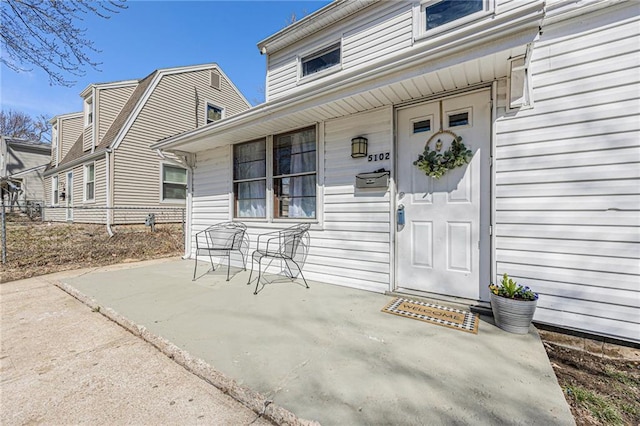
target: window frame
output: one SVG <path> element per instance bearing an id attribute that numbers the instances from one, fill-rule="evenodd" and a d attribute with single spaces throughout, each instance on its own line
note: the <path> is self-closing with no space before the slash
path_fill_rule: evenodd
<path id="1" fill-rule="evenodd" d="M 452 32 L 461 27 L 469 25 L 474 22 L 494 13 L 495 9 L 495 0 L 482 0 L 482 10 L 475 12 L 434 28 L 430 29 L 426 29 L 427 21 L 427 17 L 426 12 L 427 8 L 447 0 L 422 0 L 416 6 L 414 10 L 414 39 L 419 40 L 437 35 L 443 33 Z"/>
<path id="2" fill-rule="evenodd" d="M 301 83 L 314 80 L 339 71 L 342 69 L 343 59 L 343 44 L 342 39 L 321 45 L 323 46 L 304 52 L 297 57 L 298 67 L 298 82 Z M 334 47 L 340 50 L 338 63 L 316 72 L 304 75 L 304 62 L 314 59 L 332 51 Z"/>
<path id="3" fill-rule="evenodd" d="M 207 100 L 205 102 L 204 117 L 205 125 L 217 122 L 225 118 L 226 114 L 226 108 L 221 106 L 218 104 Z M 216 108 L 221 110 L 221 118 L 218 120 L 209 121 L 208 114 L 209 107 L 211 107 Z"/>
<path id="4" fill-rule="evenodd" d="M 232 202 L 231 215 L 233 220 L 266 221 L 269 217 L 269 172 L 269 157 L 270 137 L 261 138 L 230 145 L 231 151 L 231 184 Z M 263 177 L 258 177 L 243 179 L 236 179 L 234 175 L 235 169 L 235 147 L 240 145 L 263 142 L 265 147 L 265 156 L 264 160 L 265 164 L 265 173 Z M 236 189 L 236 184 L 250 182 L 254 182 L 257 181 L 264 181 L 265 193 L 265 217 L 259 216 L 254 217 L 248 216 L 238 216 L 238 199 Z"/>
<path id="5" fill-rule="evenodd" d="M 320 223 L 321 219 L 321 195 L 319 184 L 322 175 L 319 169 L 322 142 L 320 135 L 320 130 L 318 124 L 299 128 L 258 139 L 230 145 L 230 162 L 231 186 L 230 191 L 231 195 L 229 212 L 230 220 L 238 220 L 265 223 L 286 223 L 299 222 Z M 237 182 L 248 181 L 246 180 L 234 180 L 234 146 L 246 143 L 265 140 L 265 177 L 261 178 L 249 179 L 254 180 L 262 179 L 265 180 L 265 217 L 246 217 L 237 215 L 237 200 L 235 186 Z M 277 217 L 275 213 L 275 180 L 282 177 L 301 176 L 304 175 L 315 175 L 315 217 L 311 218 L 297 217 Z M 309 130 L 315 131 L 315 170 L 312 172 L 306 172 L 282 175 L 274 175 L 274 148 L 276 138 Z"/>
<path id="6" fill-rule="evenodd" d="M 165 162 L 161 162 L 160 173 L 160 190 L 159 197 L 161 203 L 186 203 L 186 199 L 188 194 L 189 178 L 189 170 L 186 168 L 173 163 Z M 164 171 L 165 167 L 171 167 L 177 169 L 181 169 L 185 171 L 185 198 L 164 198 L 164 189 L 165 183 L 176 184 L 183 184 L 178 182 L 164 181 Z"/>
<path id="7" fill-rule="evenodd" d="M 95 174 L 95 162 L 90 162 L 92 163 L 87 163 L 83 165 L 83 202 L 86 203 L 91 202 L 95 202 L 95 181 L 96 183 Z M 91 181 L 88 180 L 88 170 L 90 167 L 93 168 L 93 180 Z M 88 187 L 89 183 L 93 185 L 92 190 L 93 196 L 90 198 L 87 197 L 88 191 Z"/>
<path id="8" fill-rule="evenodd" d="M 51 197 L 51 202 L 52 206 L 59 206 L 59 200 L 60 202 L 59 193 L 59 175 L 54 175 L 52 176 Z"/>
<path id="9" fill-rule="evenodd" d="M 84 104 L 84 119 L 85 127 L 87 127 L 91 126 L 94 122 L 94 107 L 93 96 L 90 96 L 85 99 Z"/>

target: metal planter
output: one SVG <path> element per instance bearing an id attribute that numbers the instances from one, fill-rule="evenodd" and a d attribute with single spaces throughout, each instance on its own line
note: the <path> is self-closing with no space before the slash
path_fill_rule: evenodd
<path id="1" fill-rule="evenodd" d="M 537 305 L 537 300 L 529 301 L 519 300 L 502 297 L 491 293 L 491 306 L 495 322 L 498 327 L 508 332 L 519 334 L 527 334 Z"/>

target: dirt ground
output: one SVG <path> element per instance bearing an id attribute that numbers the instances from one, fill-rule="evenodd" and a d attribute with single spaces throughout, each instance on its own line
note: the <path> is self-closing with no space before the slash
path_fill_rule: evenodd
<path id="1" fill-rule="evenodd" d="M 70 224 L 34 222 L 17 217 L 10 217 L 7 227 L 7 263 L 1 267 L 0 283 L 65 270 L 181 255 L 183 251 L 182 225 L 157 225 L 154 233 L 146 226 L 117 226 L 113 237 L 109 237 L 104 225 Z M 640 425 L 640 362 L 605 358 L 582 351 L 568 348 L 545 341 L 545 347 L 561 387 L 578 425 Z"/>

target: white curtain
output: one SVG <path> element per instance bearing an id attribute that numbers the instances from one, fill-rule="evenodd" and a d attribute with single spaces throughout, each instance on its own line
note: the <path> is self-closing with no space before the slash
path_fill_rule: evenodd
<path id="1" fill-rule="evenodd" d="M 296 218 L 314 218 L 316 215 L 316 174 L 291 177 L 289 183 L 289 193 L 290 197 L 289 212 L 289 217 Z M 315 171 L 316 167 L 315 136 L 315 130 L 309 130 L 291 135 L 291 151 L 290 174 L 295 174 Z"/>

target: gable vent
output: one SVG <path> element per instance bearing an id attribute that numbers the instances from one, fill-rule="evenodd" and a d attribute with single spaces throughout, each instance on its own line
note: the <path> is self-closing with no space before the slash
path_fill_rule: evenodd
<path id="1" fill-rule="evenodd" d="M 210 86 L 214 88 L 220 90 L 220 85 L 221 81 L 220 74 L 214 71 L 211 71 L 210 80 Z"/>

